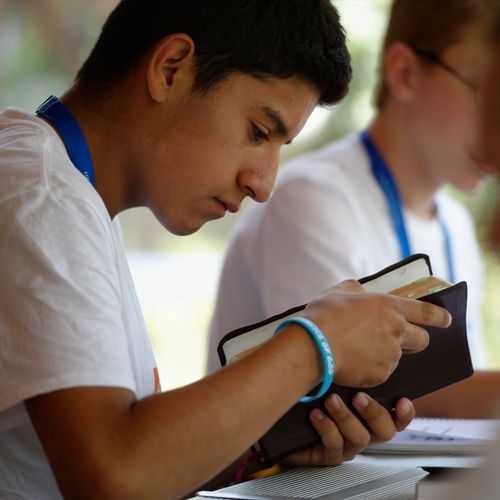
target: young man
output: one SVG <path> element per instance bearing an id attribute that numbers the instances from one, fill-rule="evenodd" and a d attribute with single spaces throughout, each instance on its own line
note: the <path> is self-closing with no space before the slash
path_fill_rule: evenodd
<path id="1" fill-rule="evenodd" d="M 167 229 L 179 235 L 192 233 L 209 220 L 237 211 L 246 195 L 259 202 L 268 199 L 276 173 L 280 147 L 294 138 L 317 103 L 334 103 L 345 94 L 350 76 L 349 58 L 337 13 L 328 0 L 152 1 L 124 0 L 112 12 L 92 53 L 79 72 L 74 85 L 61 99 L 51 98 L 39 108 L 38 115 L 10 108 L 0 115 L 0 220 L 3 236 L 0 244 L 2 293 L 0 320 L 0 498 L 15 498 L 177 498 L 199 486 L 236 460 L 286 411 L 325 376 L 317 348 L 307 330 L 296 324 L 287 326 L 267 344 L 238 363 L 196 384 L 161 394 L 155 363 L 113 218 L 123 210 L 138 205 L 148 206 Z M 428 344 L 427 333 L 415 324 L 449 325 L 448 312 L 419 302 L 363 293 L 356 282 L 345 282 L 312 302 L 303 315 L 322 329 L 334 353 L 336 382 L 366 387 L 387 379 L 403 352 L 418 352 Z M 368 425 L 367 429 L 335 398 L 330 398 L 327 415 L 317 409 L 310 417 L 323 442 L 291 458 L 292 463 L 322 464 L 339 463 L 353 456 L 371 439 L 387 439 L 411 420 L 415 411 L 408 400 L 398 402 L 395 417 L 361 393 L 355 403 Z"/>
<path id="2" fill-rule="evenodd" d="M 218 299 L 210 331 L 209 372 L 219 367 L 216 346 L 222 336 L 233 329 L 256 322 L 307 301 L 329 285 L 350 277 L 358 278 L 375 272 L 412 253 L 429 253 L 435 275 L 451 281 L 467 281 L 469 289 L 468 329 L 471 351 L 476 367 L 485 367 L 485 355 L 479 332 L 482 268 L 472 221 L 465 208 L 440 190 L 447 182 L 464 191 L 473 191 L 492 170 L 479 159 L 477 148 L 478 88 L 488 61 L 488 46 L 484 39 L 487 22 L 498 9 L 493 0 L 447 0 L 436 3 L 431 0 L 396 0 L 393 4 L 383 50 L 381 82 L 377 97 L 378 114 L 366 132 L 350 136 L 292 161 L 283 171 L 269 204 L 251 207 L 243 216 L 228 249 L 220 281 Z M 483 416 L 488 413 L 492 394 L 498 392 L 500 376 L 499 372 L 481 372 L 466 381 L 419 400 L 417 410 L 438 416 Z"/>

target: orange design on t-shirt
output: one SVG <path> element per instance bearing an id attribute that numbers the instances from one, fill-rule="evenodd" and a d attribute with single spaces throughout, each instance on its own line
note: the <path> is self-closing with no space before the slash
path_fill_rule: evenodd
<path id="1" fill-rule="evenodd" d="M 154 392 L 161 392 L 161 386 L 159 374 L 158 369 L 156 366 L 153 370 L 154 378 Z"/>

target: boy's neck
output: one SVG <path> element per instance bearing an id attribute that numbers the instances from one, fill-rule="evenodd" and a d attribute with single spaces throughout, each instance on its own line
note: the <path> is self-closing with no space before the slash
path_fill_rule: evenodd
<path id="1" fill-rule="evenodd" d="M 395 182 L 398 188 L 403 205 L 417 216 L 426 219 L 431 219 L 435 216 L 434 203 L 435 194 L 442 185 L 432 174 L 433 170 L 431 166 L 426 164 L 423 156 L 418 149 L 418 142 L 411 137 L 411 132 L 407 124 L 403 123 L 394 113 L 382 110 L 378 114 L 368 130 L 371 139 L 386 163 L 393 176 Z"/>
<path id="2" fill-rule="evenodd" d="M 95 177 L 95 186 L 104 203 L 111 218 L 115 217 L 120 212 L 135 205 L 131 175 L 126 149 L 127 141 L 127 131 L 123 129 L 126 122 L 120 115 L 120 110 L 112 105 L 111 100 L 104 102 L 102 98 L 98 102 L 77 87 L 73 87 L 60 99 L 74 116 L 83 132 L 92 157 Z"/>

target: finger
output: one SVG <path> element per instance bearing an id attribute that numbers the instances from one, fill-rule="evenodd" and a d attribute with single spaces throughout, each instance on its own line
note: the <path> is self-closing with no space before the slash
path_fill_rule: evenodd
<path id="1" fill-rule="evenodd" d="M 370 434 L 364 424 L 350 410 L 338 395 L 334 394 L 327 397 L 325 402 L 325 406 L 331 418 L 336 425 L 344 440 L 344 456 L 348 459 L 352 458 L 364 448 L 366 447 L 370 440 Z"/>
<path id="2" fill-rule="evenodd" d="M 309 415 L 309 419 L 321 438 L 321 443 L 314 446 L 298 452 L 286 458 L 282 463 L 292 466 L 309 465 L 339 465 L 345 461 L 343 452 L 344 446 L 344 441 L 342 436 L 333 422 L 324 412 L 316 407 Z"/>
<path id="3" fill-rule="evenodd" d="M 363 293 L 364 289 L 360 283 L 356 280 L 352 279 L 348 279 L 341 282 L 337 284 L 330 289 L 331 290 L 339 291 L 347 293 Z"/>
<path id="4" fill-rule="evenodd" d="M 345 461 L 343 452 L 344 448 L 344 441 L 342 436 L 331 419 L 322 411 L 317 408 L 310 413 L 309 417 L 312 424 L 320 436 L 321 442 L 313 447 L 296 453 L 286 459 L 287 463 L 291 465 L 339 465 Z"/>
<path id="5" fill-rule="evenodd" d="M 353 405 L 359 413 L 365 420 L 371 432 L 371 442 L 382 442 L 391 439 L 395 434 L 397 429 L 393 418 L 388 410 L 383 407 L 376 401 L 365 393 L 359 392 L 354 397 L 352 401 Z"/>
<path id="6" fill-rule="evenodd" d="M 429 334 L 424 328 L 408 323 L 405 324 L 401 336 L 401 349 L 404 354 L 408 354 L 415 353 L 419 352 L 423 350 L 428 346 L 429 342 Z"/>
<path id="7" fill-rule="evenodd" d="M 311 412 L 311 421 L 314 427 L 320 436 L 323 446 L 331 452 L 341 454 L 344 447 L 344 439 L 336 424 L 322 411 L 317 408 Z"/>
<path id="8" fill-rule="evenodd" d="M 413 419 L 416 413 L 415 409 L 412 403 L 408 398 L 402 398 L 397 401 L 393 415 L 394 424 L 395 424 L 397 431 L 401 431 L 405 429 Z"/>
<path id="9" fill-rule="evenodd" d="M 451 325 L 452 318 L 449 312 L 445 309 L 439 306 L 422 301 L 399 297 L 395 297 L 397 304 L 397 308 L 405 317 L 407 321 L 414 324 L 434 326 L 437 327 L 445 328 Z"/>

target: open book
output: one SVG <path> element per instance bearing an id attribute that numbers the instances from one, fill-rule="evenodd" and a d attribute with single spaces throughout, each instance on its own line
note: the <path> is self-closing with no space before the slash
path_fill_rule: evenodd
<path id="1" fill-rule="evenodd" d="M 277 421 L 255 446 L 263 455 L 265 464 L 271 464 L 288 455 L 317 443 L 320 438 L 308 420 L 308 415 L 314 407 L 322 407 L 328 394 L 337 393 L 356 414 L 351 402 L 355 393 L 362 389 L 390 411 L 400 397 L 414 399 L 472 375 L 473 370 L 467 341 L 466 324 L 467 285 L 464 281 L 453 285 L 433 277 L 429 257 L 423 254 L 416 254 L 375 274 L 359 280 L 367 292 L 395 293 L 440 305 L 449 311 L 453 319 L 452 325 L 446 329 L 426 327 L 430 337 L 430 344 L 423 352 L 403 356 L 398 366 L 385 383 L 366 389 L 341 386 L 334 383 L 321 399 L 306 404 L 298 403 Z M 272 337 L 277 326 L 287 317 L 299 316 L 306 305 L 301 305 L 259 323 L 238 329 L 225 335 L 219 343 L 218 352 L 222 365 L 233 362 Z"/>
<path id="2" fill-rule="evenodd" d="M 197 493 L 196 499 L 207 498 L 241 500 L 245 499 L 258 500 L 272 500 L 285 499 L 306 500 L 312 499 L 353 500 L 359 500 L 392 499 L 405 500 L 415 499 L 417 481 L 425 477 L 428 473 L 417 467 L 385 466 L 366 464 L 345 463 L 335 467 L 301 467 L 268 477 L 256 479 L 213 491 L 201 491 Z"/>

